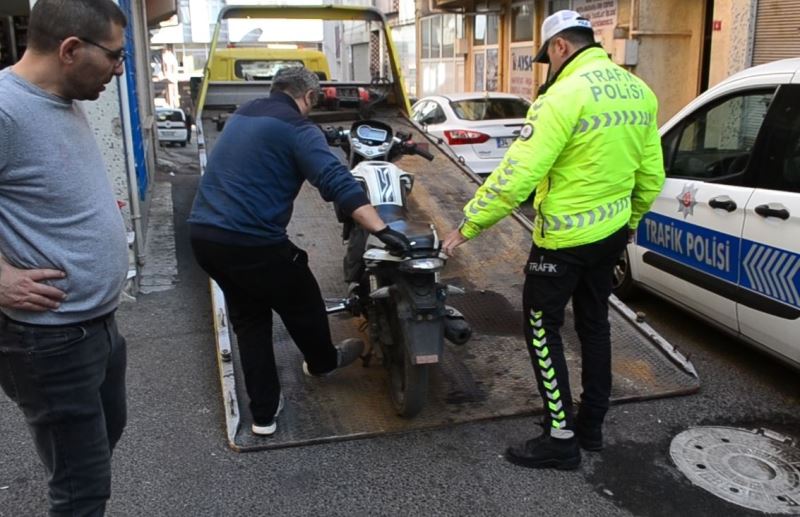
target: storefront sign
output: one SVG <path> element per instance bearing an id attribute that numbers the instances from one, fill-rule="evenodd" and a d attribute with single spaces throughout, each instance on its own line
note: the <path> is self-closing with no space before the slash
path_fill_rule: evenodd
<path id="1" fill-rule="evenodd" d="M 523 47 L 511 47 L 511 54 L 510 92 L 531 100 L 533 93 L 533 64 L 534 54 L 532 45 Z"/>
<path id="2" fill-rule="evenodd" d="M 573 6 L 575 10 L 590 20 L 595 32 L 596 38 L 609 53 L 613 50 L 613 32 L 614 28 L 617 24 L 618 0 L 574 0 Z"/>

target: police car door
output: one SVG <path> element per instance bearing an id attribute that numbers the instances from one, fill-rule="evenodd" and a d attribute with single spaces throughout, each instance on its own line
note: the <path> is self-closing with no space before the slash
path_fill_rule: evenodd
<path id="1" fill-rule="evenodd" d="M 754 190 L 748 167 L 757 136 L 775 89 L 741 91 L 712 99 L 688 115 L 662 137 L 667 178 L 663 190 L 640 226 L 637 235 L 637 249 L 641 283 L 733 331 L 738 330 L 735 296 L 738 286 L 740 244 L 744 220 L 744 209 Z"/>
<path id="2" fill-rule="evenodd" d="M 754 157 L 758 171 L 757 188 L 746 207 L 741 254 L 740 279 L 741 290 L 737 309 L 741 333 L 748 338 L 793 361 L 800 364 L 800 84 L 780 86 L 762 134 L 764 145 L 759 146 Z"/>

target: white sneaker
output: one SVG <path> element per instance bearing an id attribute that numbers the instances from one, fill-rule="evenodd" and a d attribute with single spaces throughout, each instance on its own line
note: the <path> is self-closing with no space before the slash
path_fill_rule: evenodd
<path id="1" fill-rule="evenodd" d="M 322 374 L 314 374 L 309 371 L 307 363 L 304 360 L 302 367 L 304 374 L 309 377 L 326 377 L 330 375 L 340 368 L 347 366 L 363 355 L 365 346 L 363 340 L 356 338 L 348 338 L 335 346 L 337 353 L 337 367 L 330 371 Z"/>
<path id="2" fill-rule="evenodd" d="M 258 425 L 255 423 L 252 424 L 251 429 L 252 433 L 256 435 L 263 436 L 269 436 L 273 435 L 276 431 L 277 427 L 277 419 L 282 410 L 284 406 L 284 397 L 281 392 L 279 399 L 279 404 L 275 414 L 272 419 L 271 423 L 264 425 Z"/>
<path id="3" fill-rule="evenodd" d="M 302 368 L 304 375 L 308 376 L 309 377 L 324 377 L 328 376 L 333 372 L 329 372 L 325 374 L 316 375 L 311 373 L 308 369 L 308 364 L 304 361 L 303 360 Z"/>

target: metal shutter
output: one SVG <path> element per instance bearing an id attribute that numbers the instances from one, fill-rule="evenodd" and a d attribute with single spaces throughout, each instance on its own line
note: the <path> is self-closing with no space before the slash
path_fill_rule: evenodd
<path id="1" fill-rule="evenodd" d="M 757 65 L 784 58 L 800 57 L 800 0 L 758 0 L 754 47 L 752 64 Z"/>

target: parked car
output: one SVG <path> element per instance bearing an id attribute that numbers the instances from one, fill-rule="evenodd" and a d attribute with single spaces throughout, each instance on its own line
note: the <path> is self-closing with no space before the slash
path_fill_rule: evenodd
<path id="1" fill-rule="evenodd" d="M 191 125 L 188 121 L 187 116 L 181 108 L 156 108 L 158 141 L 162 144 L 176 143 L 184 147 L 190 140 L 191 135 L 190 130 Z"/>
<path id="2" fill-rule="evenodd" d="M 615 272 L 615 293 L 621 298 L 629 297 L 638 286 L 686 308 L 724 330 L 800 367 L 800 177 L 800 59 L 788 59 L 750 68 L 727 79 L 693 101 L 660 128 L 667 180 L 651 211 L 644 217 L 633 244 L 629 245 Z"/>
<path id="3" fill-rule="evenodd" d="M 423 126 L 429 134 L 439 138 L 448 146 L 452 153 L 475 173 L 481 175 L 488 175 L 498 166 L 508 148 L 518 135 L 530 105 L 529 101 L 517 95 L 502 93 L 486 92 L 488 93 L 465 93 L 431 96 L 422 98 L 412 106 L 412 120 Z"/>

